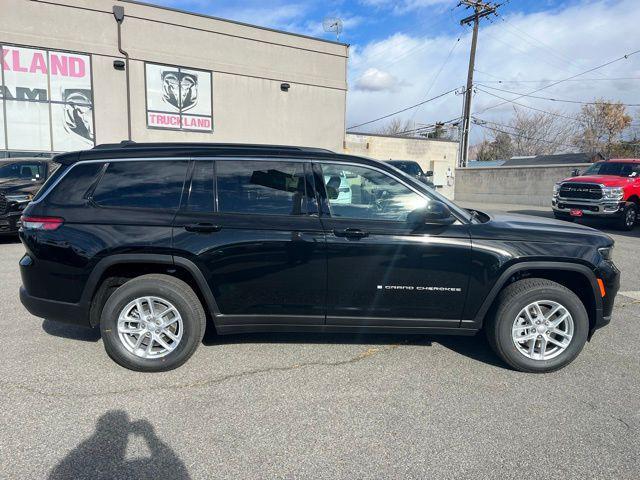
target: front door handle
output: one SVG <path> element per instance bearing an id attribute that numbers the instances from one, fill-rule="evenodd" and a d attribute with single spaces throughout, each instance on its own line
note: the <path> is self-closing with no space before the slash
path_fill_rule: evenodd
<path id="1" fill-rule="evenodd" d="M 366 237 L 370 234 L 369 233 L 360 229 L 354 228 L 347 228 L 345 229 L 334 229 L 334 235 L 340 237 L 344 237 L 358 239 Z"/>
<path id="2" fill-rule="evenodd" d="M 222 226 L 209 223 L 197 223 L 195 224 L 189 224 L 184 226 L 185 230 L 191 232 L 204 233 L 208 233 L 217 232 L 221 230 Z"/>

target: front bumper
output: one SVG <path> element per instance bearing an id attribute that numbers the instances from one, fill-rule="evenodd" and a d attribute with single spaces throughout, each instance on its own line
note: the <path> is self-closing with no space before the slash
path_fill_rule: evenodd
<path id="1" fill-rule="evenodd" d="M 609 324 L 612 316 L 615 299 L 620 287 L 620 271 L 613 262 L 604 260 L 598 264 L 594 272 L 597 279 L 602 280 L 605 292 L 604 298 L 602 296 L 602 307 L 597 309 L 595 318 L 591 326 L 589 334 L 589 340 L 595 331 Z"/>
<path id="2" fill-rule="evenodd" d="M 16 212 L 10 212 L 0 216 L 0 235 L 7 234 L 14 234 L 18 233 L 20 226 L 20 218 L 22 214 L 21 210 Z"/>
<path id="3" fill-rule="evenodd" d="M 576 209 L 581 210 L 584 216 L 604 218 L 618 218 L 624 215 L 625 201 L 609 200 L 601 199 L 597 200 L 577 199 L 572 199 L 557 197 L 552 198 L 552 208 L 555 213 L 570 215 L 571 211 Z"/>

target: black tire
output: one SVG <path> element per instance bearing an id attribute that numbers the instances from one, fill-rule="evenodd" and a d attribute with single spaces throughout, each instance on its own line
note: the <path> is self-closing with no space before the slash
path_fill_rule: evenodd
<path id="1" fill-rule="evenodd" d="M 587 341 L 589 329 L 589 320 L 585 307 L 575 293 L 560 284 L 546 279 L 533 278 L 518 281 L 505 288 L 498 297 L 494 314 L 489 320 L 485 330 L 489 343 L 498 356 L 515 369 L 523 372 L 544 373 L 561 369 L 573 361 L 578 355 Z M 513 323 L 522 309 L 531 303 L 544 300 L 557 302 L 566 308 L 573 318 L 574 326 L 574 333 L 569 345 L 564 351 L 557 356 L 548 360 L 532 359 L 526 356 L 517 349 L 512 337 Z"/>
<path id="2" fill-rule="evenodd" d="M 633 230 L 637 220 L 637 212 L 638 214 L 637 204 L 630 204 L 624 209 L 623 214 L 618 221 L 618 228 L 625 231 L 629 231 Z"/>
<path id="3" fill-rule="evenodd" d="M 201 302 L 190 286 L 183 281 L 167 275 L 157 274 L 150 274 L 134 278 L 118 288 L 109 298 L 105 304 L 102 312 L 100 326 L 105 349 L 107 353 L 116 363 L 130 370 L 146 372 L 156 372 L 172 370 L 184 364 L 193 354 L 201 342 L 205 332 L 206 318 Z M 137 298 L 148 296 L 158 297 L 169 301 L 178 311 L 182 319 L 183 328 L 182 337 L 175 349 L 165 356 L 158 358 L 141 358 L 128 350 L 120 339 L 117 326 L 120 313 L 128 304 Z"/>
<path id="4" fill-rule="evenodd" d="M 554 212 L 554 215 L 555 219 L 569 222 L 573 222 L 575 221 L 575 217 L 573 217 L 567 214 L 559 213 Z"/>

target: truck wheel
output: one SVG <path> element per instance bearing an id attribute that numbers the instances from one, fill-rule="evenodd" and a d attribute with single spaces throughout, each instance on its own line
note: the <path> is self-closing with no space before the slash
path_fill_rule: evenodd
<path id="1" fill-rule="evenodd" d="M 572 291 L 557 283 L 549 280 L 534 278 L 517 281 L 510 285 L 501 292 L 497 300 L 497 307 L 486 328 L 487 338 L 494 351 L 508 364 L 515 369 L 523 372 L 542 373 L 554 371 L 564 367 L 574 360 L 582 349 L 587 339 L 589 328 L 588 315 L 582 302 Z"/>
<path id="2" fill-rule="evenodd" d="M 628 231 L 632 230 L 636 222 L 637 214 L 637 205 L 632 203 L 627 206 L 619 220 L 618 227 L 623 230 Z"/>
<path id="3" fill-rule="evenodd" d="M 134 278 L 118 288 L 106 302 L 101 315 L 101 331 L 105 349 L 108 354 L 115 362 L 128 369 L 146 372 L 167 371 L 178 367 L 187 361 L 195 351 L 201 342 L 205 331 L 206 317 L 201 303 L 194 291 L 184 282 L 171 276 L 158 274 L 150 274 Z"/>

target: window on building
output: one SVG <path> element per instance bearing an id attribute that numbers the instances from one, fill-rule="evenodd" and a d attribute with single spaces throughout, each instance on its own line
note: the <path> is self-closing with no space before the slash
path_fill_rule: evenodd
<path id="1" fill-rule="evenodd" d="M 77 150 L 94 147 L 93 95 L 91 84 L 91 56 L 83 54 L 14 46 L 5 44 L 0 46 L 3 60 L 3 80 L 0 84 L 0 150 L 5 151 L 25 150 L 45 152 Z"/>
<path id="2" fill-rule="evenodd" d="M 261 161 L 243 161 L 218 161 L 216 167 L 218 204 L 218 208 L 221 213 L 263 214 L 280 215 L 301 215 L 307 213 L 307 191 L 303 164 L 295 162 Z"/>
<path id="3" fill-rule="evenodd" d="M 406 221 L 408 214 L 417 209 L 425 207 L 428 200 L 387 174 L 365 167 L 335 164 L 323 164 L 322 169 L 331 213 L 333 217 L 371 220 Z"/>
<path id="4" fill-rule="evenodd" d="M 93 201 L 100 206 L 107 207 L 119 207 L 157 209 L 177 209 L 179 205 L 187 168 L 187 161 L 120 161 L 110 163 L 92 195 Z"/>

